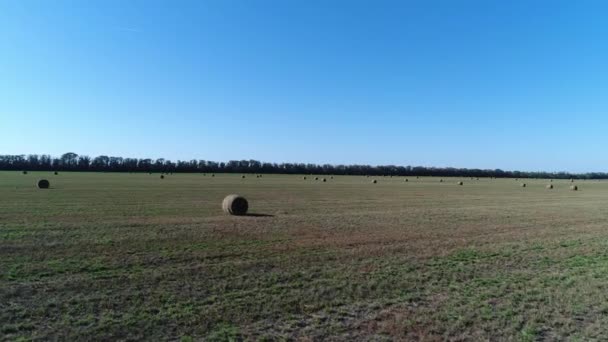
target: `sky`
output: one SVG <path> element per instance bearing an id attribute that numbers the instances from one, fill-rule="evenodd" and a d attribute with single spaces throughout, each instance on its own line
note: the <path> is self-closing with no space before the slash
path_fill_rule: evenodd
<path id="1" fill-rule="evenodd" d="M 249 0 L 143 1 L 117 0 L 57 1 L 0 0 L 0 154 L 50 154 L 56 157 L 65 152 L 142 158 L 197 159 L 220 161 L 250 159 L 272 162 L 300 162 L 346 164 L 385 164 L 537 171 L 608 171 L 608 53 L 608 3 L 604 1 L 514 1 L 424 0 L 418 1 L 346 0 Z"/>

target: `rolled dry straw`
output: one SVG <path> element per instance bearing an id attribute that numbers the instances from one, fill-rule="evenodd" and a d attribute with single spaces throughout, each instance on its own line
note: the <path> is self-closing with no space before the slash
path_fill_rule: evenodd
<path id="1" fill-rule="evenodd" d="M 322 181 L 325 182 L 328 180 L 325 178 L 323 178 Z"/>
<path id="2" fill-rule="evenodd" d="M 319 177 L 315 177 L 314 180 L 319 180 Z"/>
<path id="3" fill-rule="evenodd" d="M 548 189 L 552 189 L 555 187 L 551 184 L 549 184 L 545 187 Z"/>
<path id="4" fill-rule="evenodd" d="M 40 189 L 48 189 L 50 185 L 50 183 L 49 181 L 45 179 L 42 179 L 37 182 L 37 187 Z"/>
<path id="5" fill-rule="evenodd" d="M 248 210 L 248 201 L 243 197 L 237 194 L 231 194 L 224 198 L 222 205 L 223 212 L 233 215 L 245 215 Z"/>
<path id="6" fill-rule="evenodd" d="M 405 182 L 409 182 L 410 181 L 406 178 L 405 177 Z"/>
<path id="7" fill-rule="evenodd" d="M 247 177 L 244 175 L 241 176 L 242 180 L 243 179 Z"/>
<path id="8" fill-rule="evenodd" d="M 58 172 L 56 171 L 55 170 L 54 175 L 58 175 Z"/>
<path id="9" fill-rule="evenodd" d="M 215 177 L 215 174 L 212 174 L 211 177 Z"/>
<path id="10" fill-rule="evenodd" d="M 304 175 L 303 180 L 306 180 L 308 178 L 305 176 Z"/>
<path id="11" fill-rule="evenodd" d="M 21 172 L 25 175 L 29 172 L 26 171 Z"/>
<path id="12" fill-rule="evenodd" d="M 526 187 L 526 183 L 522 183 L 521 186 L 522 187 Z"/>
<path id="13" fill-rule="evenodd" d="M 570 185 L 570 190 L 574 191 L 578 191 L 578 189 L 577 185 L 572 185 L 571 187 Z"/>
<path id="14" fill-rule="evenodd" d="M 443 181 L 443 179 L 440 179 L 439 182 L 442 183 Z"/>
<path id="15" fill-rule="evenodd" d="M 460 180 L 457 184 L 461 186 L 463 185 L 463 182 L 461 181 Z"/>
<path id="16" fill-rule="evenodd" d="M 373 181 L 372 179 L 372 184 L 376 184 L 377 182 L 378 181 L 374 179 Z"/>
<path id="17" fill-rule="evenodd" d="M 160 175 L 160 179 L 164 179 L 164 175 Z"/>

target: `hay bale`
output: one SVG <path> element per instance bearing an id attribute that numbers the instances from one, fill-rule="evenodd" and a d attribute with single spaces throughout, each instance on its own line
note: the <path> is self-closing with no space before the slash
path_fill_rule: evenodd
<path id="1" fill-rule="evenodd" d="M 373 181 L 372 179 L 372 184 L 376 184 L 377 182 L 378 181 L 374 179 Z"/>
<path id="2" fill-rule="evenodd" d="M 215 174 L 212 174 L 211 177 L 215 177 Z"/>
<path id="3" fill-rule="evenodd" d="M 40 189 L 48 189 L 50 185 L 50 182 L 48 180 L 44 179 L 40 179 L 37 183 L 37 187 Z"/>
<path id="4" fill-rule="evenodd" d="M 26 171 L 21 172 L 25 175 L 29 173 Z"/>
<path id="5" fill-rule="evenodd" d="M 577 185 L 572 185 L 571 187 L 570 185 L 570 190 L 574 191 L 578 191 L 578 189 Z"/>
<path id="6" fill-rule="evenodd" d="M 315 177 L 314 180 L 317 181 L 319 180 L 319 177 Z"/>
<path id="7" fill-rule="evenodd" d="M 164 179 L 164 175 L 161 174 L 160 177 L 160 179 Z"/>
<path id="8" fill-rule="evenodd" d="M 457 182 L 457 184 L 458 185 L 462 186 L 464 184 L 462 183 L 464 182 L 461 181 Z"/>
<path id="9" fill-rule="evenodd" d="M 409 182 L 410 181 L 406 178 L 405 177 L 405 182 Z"/>
<path id="10" fill-rule="evenodd" d="M 247 177 L 244 175 L 242 175 L 241 178 L 244 179 Z"/>
<path id="11" fill-rule="evenodd" d="M 443 179 L 440 179 L 439 182 L 442 183 L 443 181 Z"/>
<path id="12" fill-rule="evenodd" d="M 330 179 L 333 179 L 335 177 L 331 176 L 330 175 Z"/>
<path id="13" fill-rule="evenodd" d="M 304 175 L 303 180 L 306 180 L 308 178 L 305 176 Z"/>
<path id="14" fill-rule="evenodd" d="M 522 183 L 521 186 L 522 187 L 526 188 L 524 187 L 526 187 L 526 183 Z"/>
<path id="15" fill-rule="evenodd" d="M 328 179 L 324 178 L 323 177 L 322 182 L 326 182 L 327 180 Z"/>
<path id="16" fill-rule="evenodd" d="M 58 172 L 56 171 L 55 170 L 54 175 L 58 175 Z"/>
<path id="17" fill-rule="evenodd" d="M 233 215 L 246 215 L 248 208 L 248 201 L 243 197 L 237 194 L 231 194 L 224 198 L 222 205 L 223 212 Z"/>
<path id="18" fill-rule="evenodd" d="M 554 188 L 553 184 L 549 184 L 545 187 L 548 189 L 553 189 Z"/>

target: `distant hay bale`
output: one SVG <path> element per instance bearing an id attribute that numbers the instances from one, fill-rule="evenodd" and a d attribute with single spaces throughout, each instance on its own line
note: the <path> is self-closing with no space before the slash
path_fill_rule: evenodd
<path id="1" fill-rule="evenodd" d="M 405 177 L 405 182 L 409 182 L 410 181 L 406 178 Z"/>
<path id="2" fill-rule="evenodd" d="M 308 178 L 305 176 L 304 175 L 303 180 L 306 180 Z"/>
<path id="3" fill-rule="evenodd" d="M 521 186 L 522 187 L 526 187 L 526 183 L 522 183 Z"/>
<path id="4" fill-rule="evenodd" d="M 26 171 L 21 172 L 25 175 L 29 173 Z"/>
<path id="5" fill-rule="evenodd" d="M 335 177 L 331 176 L 330 175 L 330 179 L 333 179 Z"/>
<path id="6" fill-rule="evenodd" d="M 54 175 L 58 175 L 58 172 L 56 171 L 55 170 Z"/>
<path id="7" fill-rule="evenodd" d="M 439 182 L 442 183 L 443 181 L 443 179 L 440 179 Z"/>
<path id="8" fill-rule="evenodd" d="M 42 179 L 37 182 L 37 187 L 40 189 L 48 189 L 50 185 L 50 183 L 49 181 L 45 179 Z"/>
<path id="9" fill-rule="evenodd" d="M 548 189 L 553 189 L 554 188 L 553 184 L 549 184 L 545 187 Z"/>
<path id="10" fill-rule="evenodd" d="M 377 182 L 378 181 L 374 179 L 373 181 L 372 179 L 372 184 L 376 184 Z"/>
<path id="11" fill-rule="evenodd" d="M 247 177 L 244 175 L 241 176 L 242 180 L 243 179 Z"/>
<path id="12" fill-rule="evenodd" d="M 457 184 L 458 185 L 462 186 L 464 184 L 462 183 L 464 182 L 461 181 L 457 182 Z"/>
<path id="13" fill-rule="evenodd" d="M 224 198 L 222 205 L 223 212 L 233 215 L 245 215 L 248 210 L 248 201 L 243 197 L 237 194 L 231 194 Z"/>
<path id="14" fill-rule="evenodd" d="M 578 191 L 578 186 L 576 185 L 572 185 L 571 187 L 570 185 L 570 190 L 574 191 Z"/>
<path id="15" fill-rule="evenodd" d="M 324 178 L 323 177 L 322 182 L 326 182 L 327 180 L 328 179 Z"/>
<path id="16" fill-rule="evenodd" d="M 160 175 L 160 179 L 164 179 L 166 177 L 164 175 Z"/>
<path id="17" fill-rule="evenodd" d="M 211 177 L 215 177 L 215 174 L 212 174 Z"/>
<path id="18" fill-rule="evenodd" d="M 319 177 L 315 177 L 314 180 L 317 181 L 319 180 Z"/>

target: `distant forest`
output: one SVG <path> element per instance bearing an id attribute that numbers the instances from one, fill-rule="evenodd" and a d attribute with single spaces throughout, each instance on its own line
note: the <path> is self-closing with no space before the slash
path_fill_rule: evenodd
<path id="1" fill-rule="evenodd" d="M 290 163 L 270 163 L 253 160 L 236 160 L 225 162 L 219 162 L 203 160 L 178 161 L 174 162 L 166 159 L 142 159 L 105 156 L 98 156 L 94 158 L 69 152 L 58 158 L 54 158 L 49 155 L 0 155 L 0 170 L 29 171 L 84 171 L 107 172 L 170 172 L 193 173 L 259 173 L 282 174 L 316 174 L 339 175 L 362 175 L 423 176 L 462 177 L 532 178 L 549 178 L 604 179 L 608 178 L 608 173 L 596 173 L 574 174 L 563 172 L 552 173 L 543 172 L 504 171 L 499 169 L 487 170 L 477 169 L 424 167 L 420 166 L 370 165 L 345 165 Z"/>

